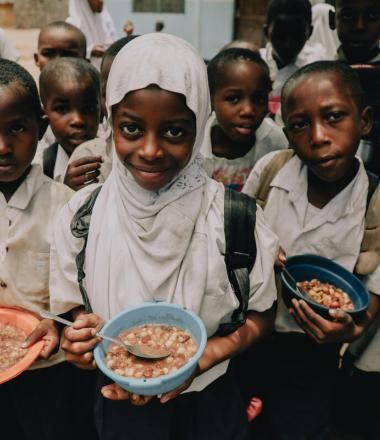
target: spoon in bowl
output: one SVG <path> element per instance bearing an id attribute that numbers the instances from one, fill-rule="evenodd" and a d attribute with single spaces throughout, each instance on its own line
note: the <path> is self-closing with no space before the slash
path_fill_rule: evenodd
<path id="1" fill-rule="evenodd" d="M 105 335 L 101 333 L 97 332 L 96 336 L 122 346 L 125 350 L 134 355 L 141 358 L 148 359 L 160 359 L 168 357 L 170 354 L 170 352 L 164 349 L 158 349 L 142 344 L 135 345 L 127 344 L 119 338 L 115 338 Z M 54 320 L 63 324 L 67 326 L 72 326 L 74 323 L 50 312 L 45 310 L 41 310 L 40 315 L 45 318 Z"/>
<path id="2" fill-rule="evenodd" d="M 285 266 L 282 270 L 285 272 L 286 276 L 291 282 L 293 285 L 293 286 L 298 292 L 301 296 L 308 298 L 310 297 L 309 293 L 302 288 L 299 287 L 297 282 L 293 276 L 291 274 Z"/>

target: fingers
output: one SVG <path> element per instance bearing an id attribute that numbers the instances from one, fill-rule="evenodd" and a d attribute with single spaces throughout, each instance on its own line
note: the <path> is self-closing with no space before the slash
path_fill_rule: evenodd
<path id="1" fill-rule="evenodd" d="M 147 404 L 155 396 L 144 396 L 128 392 L 115 383 L 102 387 L 101 392 L 104 397 L 110 400 L 129 400 L 133 405 L 138 406 L 142 406 Z"/>
<path id="2" fill-rule="evenodd" d="M 103 161 L 101 156 L 87 156 L 72 162 L 68 167 L 64 181 L 64 183 L 71 187 L 73 189 L 77 190 L 88 184 L 97 182 L 97 178 L 101 172 L 99 170 Z"/>
<path id="3" fill-rule="evenodd" d="M 176 389 L 164 394 L 160 397 L 160 402 L 162 403 L 166 403 L 170 400 L 174 399 L 176 397 L 190 386 L 194 379 L 195 375 L 195 372 L 189 379 Z"/>
<path id="4" fill-rule="evenodd" d="M 58 346 L 59 342 L 59 334 L 54 322 L 52 320 L 44 319 L 39 324 L 36 328 L 28 337 L 22 344 L 22 347 L 25 348 L 29 347 L 36 342 L 43 339 L 44 345 L 40 353 L 40 357 L 47 359 L 51 354 Z"/>
<path id="5" fill-rule="evenodd" d="M 290 312 L 293 317 L 301 328 L 311 336 L 316 342 L 321 343 L 324 339 L 324 331 L 320 328 L 324 326 L 326 320 L 325 320 L 314 312 L 307 304 L 306 302 L 302 300 L 298 301 L 294 299 L 292 300 L 293 308 Z"/>

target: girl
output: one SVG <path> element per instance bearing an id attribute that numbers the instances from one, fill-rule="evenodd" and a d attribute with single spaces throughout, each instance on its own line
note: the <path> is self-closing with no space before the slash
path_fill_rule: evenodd
<path id="1" fill-rule="evenodd" d="M 66 21 L 76 26 L 84 32 L 87 42 L 87 56 L 96 67 L 100 69 L 101 60 L 107 47 L 116 40 L 116 30 L 112 18 L 107 9 L 104 8 L 103 0 L 70 0 L 69 5 L 69 16 Z"/>
<path id="2" fill-rule="evenodd" d="M 246 324 L 227 337 L 214 336 L 220 323 L 228 321 L 237 305 L 236 297 L 229 283 L 224 261 L 224 187 L 206 176 L 200 164 L 199 150 L 205 124 L 210 109 L 206 70 L 202 59 L 188 43 L 171 35 L 154 33 L 137 38 L 123 48 L 116 57 L 112 65 L 107 87 L 107 105 L 114 135 L 115 151 L 111 174 L 103 186 L 93 208 L 86 252 L 86 287 L 94 314 L 83 314 L 79 307 L 83 304 L 77 282 L 75 259 L 84 242 L 71 234 L 70 223 L 74 214 L 83 204 L 92 188 L 79 191 L 61 213 L 55 233 L 51 280 L 52 307 L 57 314 L 74 309 L 75 327 L 66 330 L 62 345 L 70 361 L 83 368 L 93 368 L 92 348 L 99 342 L 94 334 L 104 321 L 126 308 L 150 300 L 164 300 L 189 308 L 201 317 L 207 328 L 209 339 L 206 350 L 198 365 L 197 375 L 177 389 L 158 398 L 132 395 L 112 384 L 107 384 L 106 378 L 99 373 L 99 392 L 96 407 L 96 418 L 101 439 L 120 439 L 127 428 L 128 438 L 246 439 L 246 416 L 234 379 L 227 369 L 229 359 L 256 341 L 272 328 L 272 306 L 276 296 L 273 269 L 277 248 L 277 238 L 264 226 L 261 210 L 257 214 L 255 238 L 257 249 L 256 262 L 250 276 L 250 301 Z M 130 400 L 121 403 L 113 400 Z M 180 395 L 186 388 L 188 393 Z"/>
<path id="3" fill-rule="evenodd" d="M 228 280 L 224 259 L 224 187 L 207 177 L 200 164 L 199 151 L 205 123 L 210 110 L 206 71 L 203 60 L 187 42 L 171 35 L 154 33 L 142 36 L 132 41 L 119 52 L 112 65 L 107 86 L 107 106 L 112 125 L 115 147 L 112 171 L 100 192 L 93 208 L 86 252 L 86 274 L 85 285 L 94 314 L 85 314 L 77 307 L 83 304 L 76 280 L 75 257 L 83 246 L 82 240 L 73 237 L 70 230 L 71 220 L 90 192 L 90 187 L 78 192 L 62 212 L 55 233 L 51 290 L 53 310 L 58 314 L 74 309 L 75 327 L 66 330 L 62 345 L 70 361 L 83 368 L 93 368 L 92 348 L 99 342 L 95 335 L 96 329 L 123 309 L 153 300 L 164 300 L 187 308 L 198 314 L 205 323 L 209 338 L 206 350 L 199 362 L 196 375 L 174 391 L 155 398 L 130 394 L 109 381 L 99 372 L 99 391 L 96 406 L 96 419 L 101 439 L 139 438 L 172 439 L 246 439 L 246 415 L 234 379 L 227 369 L 229 359 L 255 342 L 270 330 L 272 323 L 272 306 L 276 295 L 273 270 L 278 239 L 264 226 L 261 210 L 257 214 L 255 238 L 257 249 L 256 262 L 250 276 L 250 299 L 246 324 L 227 337 L 215 336 L 219 323 L 229 321 L 232 312 L 237 306 L 236 297 Z"/>

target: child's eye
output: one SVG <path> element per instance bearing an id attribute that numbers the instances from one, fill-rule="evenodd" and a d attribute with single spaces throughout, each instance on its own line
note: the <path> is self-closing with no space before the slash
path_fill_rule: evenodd
<path id="1" fill-rule="evenodd" d="M 182 128 L 172 127 L 170 128 L 168 128 L 164 133 L 164 134 L 166 137 L 176 139 L 174 138 L 179 138 L 184 135 L 184 131 Z"/>
<path id="2" fill-rule="evenodd" d="M 374 10 L 369 12 L 369 19 L 375 21 L 379 19 L 380 17 L 380 11 L 378 10 Z"/>
<path id="3" fill-rule="evenodd" d="M 292 131 L 299 131 L 303 129 L 307 126 L 307 121 L 296 121 L 289 123 L 289 129 Z"/>
<path id="4" fill-rule="evenodd" d="M 54 107 L 53 106 L 53 111 L 54 111 L 60 114 L 66 114 L 64 113 L 68 112 L 68 106 L 64 105 L 58 105 Z"/>
<path id="5" fill-rule="evenodd" d="M 343 113 L 341 112 L 332 112 L 327 115 L 327 121 L 330 122 L 335 122 L 341 120 L 343 116 Z"/>
<path id="6" fill-rule="evenodd" d="M 225 98 L 226 101 L 233 104 L 237 104 L 238 103 L 240 99 L 239 96 L 235 95 L 230 95 Z"/>
<path id="7" fill-rule="evenodd" d="M 21 125 L 15 125 L 11 127 L 9 131 L 10 133 L 15 135 L 23 133 L 25 131 L 25 127 Z"/>
<path id="8" fill-rule="evenodd" d="M 121 127 L 122 132 L 125 134 L 132 136 L 140 134 L 141 131 L 140 130 L 136 125 L 132 124 L 126 124 Z"/>
<path id="9" fill-rule="evenodd" d="M 343 10 L 341 14 L 341 17 L 343 21 L 352 21 L 354 17 L 353 14 L 354 13 L 350 10 Z"/>

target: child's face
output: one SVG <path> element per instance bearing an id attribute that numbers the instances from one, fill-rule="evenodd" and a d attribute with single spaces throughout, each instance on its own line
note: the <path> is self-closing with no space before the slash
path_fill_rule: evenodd
<path id="1" fill-rule="evenodd" d="M 338 34 L 340 40 L 344 49 L 348 56 L 360 57 L 361 54 L 365 61 L 370 61 L 370 57 L 377 56 L 380 37 L 380 2 L 377 0 L 337 0 L 336 5 L 335 24 Z"/>
<path id="2" fill-rule="evenodd" d="M 42 136 L 43 132 L 43 126 L 42 119 L 36 117 L 35 112 L 31 107 L 25 96 L 25 91 L 16 83 L 12 83 L 6 86 L 0 86 L 0 114 L 2 115 L 0 119 L 0 182 L 14 182 L 23 175 L 30 165 L 35 154 L 38 141 Z"/>
<path id="3" fill-rule="evenodd" d="M 78 82 L 67 82 L 63 81 L 59 83 L 55 82 L 51 83 L 49 92 L 44 109 L 49 121 L 52 130 L 58 142 L 70 156 L 76 147 L 86 141 L 95 138 L 97 133 L 100 117 L 100 98 L 95 92 L 88 78 Z"/>
<path id="4" fill-rule="evenodd" d="M 285 66 L 293 62 L 301 51 L 311 34 L 312 30 L 306 20 L 302 20 L 299 16 L 295 16 L 287 14 L 280 14 L 274 18 L 268 27 L 264 27 L 267 36 L 273 47 L 273 55 L 276 61 Z"/>
<path id="5" fill-rule="evenodd" d="M 231 141 L 239 143 L 245 143 L 254 141 L 255 132 L 262 122 L 267 112 L 269 88 L 268 77 L 261 66 L 251 61 L 238 61 L 228 63 L 224 66 L 212 97 L 212 105 L 219 125 L 225 134 Z"/>
<path id="6" fill-rule="evenodd" d="M 43 32 L 39 39 L 39 43 L 38 52 L 34 54 L 35 63 L 40 70 L 50 61 L 53 59 L 61 57 L 66 57 L 85 58 L 86 54 L 82 50 L 75 33 L 61 28 L 52 28 Z"/>
<path id="7" fill-rule="evenodd" d="M 372 123 L 368 108 L 360 112 L 356 103 L 350 91 L 345 85 L 342 76 L 336 73 L 324 73 L 310 74 L 300 79 L 289 92 L 285 100 L 283 116 L 285 124 L 285 130 L 290 143 L 300 158 L 308 167 L 310 171 L 322 181 L 331 182 L 338 181 L 346 176 L 352 169 L 355 156 L 361 137 L 369 133 Z"/>
<path id="8" fill-rule="evenodd" d="M 170 182 L 187 164 L 191 156 L 196 134 L 196 125 L 194 113 L 186 106 L 185 98 L 181 95 L 152 86 L 147 88 L 128 93 L 121 102 L 113 108 L 113 129 L 116 152 L 119 158 L 140 186 L 148 190 L 158 190 Z"/>
<path id="9" fill-rule="evenodd" d="M 103 9 L 104 4 L 103 0 L 88 0 L 88 3 L 92 12 L 97 13 L 101 13 Z"/>

